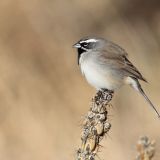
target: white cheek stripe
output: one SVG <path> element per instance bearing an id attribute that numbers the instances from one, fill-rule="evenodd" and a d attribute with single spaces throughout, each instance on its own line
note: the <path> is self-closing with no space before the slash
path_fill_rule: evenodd
<path id="1" fill-rule="evenodd" d="M 89 39 L 87 40 L 82 41 L 79 43 L 87 42 L 85 43 L 92 42 L 97 42 L 99 40 L 93 39 Z"/>
<path id="2" fill-rule="evenodd" d="M 90 50 L 88 49 L 87 49 L 81 46 L 82 49 L 86 51 Z"/>

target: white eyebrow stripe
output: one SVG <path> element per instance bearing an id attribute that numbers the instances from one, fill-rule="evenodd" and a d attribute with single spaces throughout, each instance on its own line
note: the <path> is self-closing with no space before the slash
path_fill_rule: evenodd
<path id="1" fill-rule="evenodd" d="M 85 43 L 92 42 L 97 42 L 99 40 L 93 39 L 89 39 L 87 40 L 82 41 L 79 43 L 87 42 Z"/>

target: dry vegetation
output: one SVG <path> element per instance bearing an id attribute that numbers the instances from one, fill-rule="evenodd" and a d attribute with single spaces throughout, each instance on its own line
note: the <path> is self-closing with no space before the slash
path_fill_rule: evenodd
<path id="1" fill-rule="evenodd" d="M 92 103 L 89 110 L 85 116 L 82 125 L 81 140 L 81 144 L 78 150 L 77 151 L 76 160 L 95 160 L 96 157 L 98 157 L 98 153 L 101 147 L 100 143 L 108 133 L 111 127 L 111 123 L 108 120 L 108 109 L 110 106 L 111 105 L 110 102 L 112 99 L 114 93 L 113 92 L 113 91 L 106 90 L 104 91 L 98 91 L 94 97 L 92 99 Z"/>
<path id="2" fill-rule="evenodd" d="M 113 40 L 125 48 L 128 52 L 131 60 L 144 75 L 150 84 L 143 85 L 146 92 L 160 110 L 160 101 L 159 97 L 160 91 L 160 65 L 159 61 L 160 57 L 160 2 L 157 0 L 148 1 L 142 0 L 102 0 L 100 1 L 94 0 L 11 0 L 0 0 L 0 90 L 0 159 L 5 160 L 56 160 L 72 159 L 75 155 L 81 128 L 79 127 L 80 121 L 88 109 L 90 99 L 95 92 L 86 82 L 81 75 L 76 62 L 76 54 L 71 45 L 81 37 L 88 35 L 98 35 Z M 147 134 L 155 139 L 157 143 L 157 148 L 160 148 L 160 122 L 143 98 L 134 91 L 128 87 L 124 87 L 116 93 L 110 118 L 113 127 L 110 133 L 103 142 L 103 151 L 99 156 L 105 159 L 120 160 L 134 159 L 135 151 L 134 144 L 140 135 Z M 158 160 L 160 156 L 158 149 L 154 160 Z"/>
<path id="3" fill-rule="evenodd" d="M 144 137 L 140 137 L 139 141 L 138 139 L 137 148 L 138 153 L 136 159 L 137 160 L 152 160 L 154 158 L 155 152 L 155 142 L 154 140 L 150 140 L 147 136 L 142 136 Z"/>

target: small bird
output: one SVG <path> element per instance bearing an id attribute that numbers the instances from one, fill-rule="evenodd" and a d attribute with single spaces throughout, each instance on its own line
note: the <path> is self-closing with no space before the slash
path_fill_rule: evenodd
<path id="1" fill-rule="evenodd" d="M 86 37 L 79 40 L 75 45 L 74 43 L 73 47 L 77 48 L 78 56 L 78 63 L 81 69 L 82 74 L 84 75 L 88 82 L 90 84 L 98 90 L 109 90 L 114 91 L 118 89 L 125 84 L 127 84 L 143 95 L 143 96 L 147 101 L 153 109 L 154 109 L 160 119 L 160 114 L 144 92 L 139 82 L 139 80 L 141 80 L 145 82 L 147 82 L 146 80 L 133 64 L 128 60 L 128 55 L 126 51 L 118 45 L 110 41 L 103 38 L 95 37 Z"/>

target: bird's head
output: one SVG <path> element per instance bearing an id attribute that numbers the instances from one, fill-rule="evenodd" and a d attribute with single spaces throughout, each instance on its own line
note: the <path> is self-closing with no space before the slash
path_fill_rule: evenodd
<path id="1" fill-rule="evenodd" d="M 77 50 L 81 50 L 82 54 L 84 52 L 95 50 L 99 50 L 97 49 L 103 48 L 104 45 L 106 41 L 105 39 L 96 37 L 85 37 L 87 38 L 83 38 L 77 42 L 77 43 L 73 45 L 73 47 L 79 49 Z"/>

